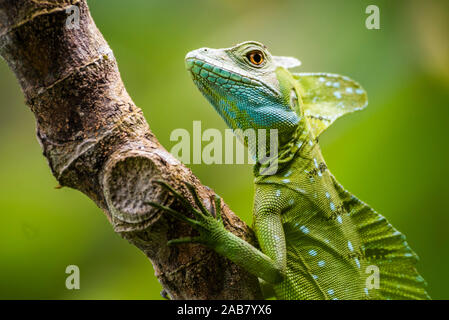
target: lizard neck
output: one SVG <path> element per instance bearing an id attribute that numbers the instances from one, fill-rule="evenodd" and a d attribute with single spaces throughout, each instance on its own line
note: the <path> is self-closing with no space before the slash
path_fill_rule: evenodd
<path id="1" fill-rule="evenodd" d="M 318 139 L 313 136 L 309 123 L 302 117 L 293 133 L 289 138 L 281 137 L 280 136 L 277 156 L 264 163 L 257 161 L 253 171 L 255 178 L 266 176 L 272 176 L 284 171 L 288 168 L 292 166 L 292 163 L 303 160 L 309 160 L 314 158 L 318 158 L 317 161 L 322 159 L 321 152 L 318 143 Z M 270 171 L 268 167 L 276 168 Z M 267 154 L 267 160 L 269 157 Z"/>
<path id="2" fill-rule="evenodd" d="M 261 164 L 256 164 L 254 172 L 256 184 L 274 184 L 278 186 L 284 186 L 298 193 L 298 197 L 306 197 L 310 202 L 315 203 L 324 212 L 330 213 L 338 208 L 339 202 L 339 196 L 334 184 L 333 176 L 330 173 L 324 160 L 317 138 L 312 134 L 308 122 L 304 121 L 298 128 L 288 141 L 279 147 L 278 166 L 276 172 L 270 175 L 259 174 L 263 169 Z M 325 200 L 322 205 L 319 200 L 324 198 Z"/>

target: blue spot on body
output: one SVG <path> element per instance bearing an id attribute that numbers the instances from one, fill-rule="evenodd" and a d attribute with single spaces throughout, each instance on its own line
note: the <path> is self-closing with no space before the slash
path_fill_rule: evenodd
<path id="1" fill-rule="evenodd" d="M 306 191 L 303 189 L 299 188 L 295 188 L 296 191 L 302 193 L 302 194 L 306 194 Z"/>
<path id="2" fill-rule="evenodd" d="M 354 251 L 351 241 L 348 240 L 348 244 L 347 244 L 350 251 Z"/>
<path id="3" fill-rule="evenodd" d="M 359 260 L 356 258 L 354 258 L 355 261 L 358 268 L 362 267 L 361 266 Z"/>
<path id="4" fill-rule="evenodd" d="M 330 194 L 331 193 L 327 192 L 325 194 L 327 199 L 328 198 L 329 199 L 330 198 Z"/>
<path id="5" fill-rule="evenodd" d="M 421 282 L 425 282 L 424 278 L 422 276 L 418 275 L 416 278 L 416 281 Z"/>
<path id="6" fill-rule="evenodd" d="M 332 289 L 330 289 L 327 291 L 329 295 L 333 295 L 334 294 L 334 290 Z"/>
<path id="7" fill-rule="evenodd" d="M 325 265 L 325 261 L 321 260 L 318 262 L 318 266 L 321 267 L 323 267 Z"/>
<path id="8" fill-rule="evenodd" d="M 279 197 L 281 195 L 281 191 L 279 190 L 280 189 L 276 190 L 276 197 Z"/>
<path id="9" fill-rule="evenodd" d="M 351 87 L 347 87 L 349 88 L 346 88 L 346 92 L 352 94 L 353 93 L 353 89 Z"/>
<path id="10" fill-rule="evenodd" d="M 288 179 L 283 179 L 282 182 L 284 183 L 288 183 L 291 181 Z"/>
<path id="11" fill-rule="evenodd" d="M 343 217 L 339 216 L 338 215 L 337 220 L 341 225 L 343 221 L 342 222 L 342 218 Z"/>
<path id="12" fill-rule="evenodd" d="M 301 226 L 300 229 L 303 233 L 308 234 L 309 233 L 309 229 L 305 226 Z"/>
<path id="13" fill-rule="evenodd" d="M 364 291 L 366 295 L 369 295 L 368 289 L 366 288 L 364 288 Z"/>
<path id="14" fill-rule="evenodd" d="M 314 280 L 318 279 L 318 276 L 317 275 L 312 275 L 313 279 L 316 279 Z"/>
<path id="15" fill-rule="evenodd" d="M 333 202 L 330 202 L 330 208 L 333 212 L 335 210 L 335 206 Z"/>
<path id="16" fill-rule="evenodd" d="M 361 89 L 357 89 L 354 91 L 358 94 L 362 94 L 365 92 Z"/>
<path id="17" fill-rule="evenodd" d="M 317 255 L 317 251 L 312 249 L 311 251 L 310 249 L 308 253 L 310 254 L 308 255 L 315 256 Z"/>
<path id="18" fill-rule="evenodd" d="M 339 91 L 335 91 L 334 94 L 334 95 L 337 99 L 341 99 L 342 97 L 341 93 Z"/>

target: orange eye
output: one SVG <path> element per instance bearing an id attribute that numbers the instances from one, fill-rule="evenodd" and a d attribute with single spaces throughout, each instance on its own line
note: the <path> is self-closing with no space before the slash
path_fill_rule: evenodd
<path id="1" fill-rule="evenodd" d="M 259 66 L 257 65 L 261 65 L 264 61 L 264 56 L 262 52 L 257 50 L 256 50 L 248 53 L 247 56 L 248 60 L 253 64 Z"/>

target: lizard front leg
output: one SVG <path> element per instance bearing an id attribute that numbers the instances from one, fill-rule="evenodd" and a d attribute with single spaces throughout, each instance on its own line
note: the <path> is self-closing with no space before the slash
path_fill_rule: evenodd
<path id="1" fill-rule="evenodd" d="M 199 232 L 199 236 L 170 240 L 169 245 L 185 243 L 200 243 L 205 245 L 232 261 L 254 275 L 270 283 L 279 283 L 283 278 L 283 270 L 280 263 L 274 260 L 247 242 L 225 229 L 221 217 L 220 205 L 221 199 L 215 194 L 215 217 L 205 208 L 193 186 L 187 183 L 186 186 L 191 193 L 199 210 L 192 206 L 188 200 L 163 181 L 154 181 L 172 193 L 187 209 L 193 213 L 195 219 L 189 218 L 182 214 L 170 208 L 154 202 L 147 203 L 159 209 L 160 209 L 174 217 L 187 223 Z"/>
<path id="2" fill-rule="evenodd" d="M 276 263 L 278 269 L 282 270 L 285 275 L 287 262 L 286 245 L 285 237 L 280 213 L 278 208 L 271 206 L 269 201 L 262 201 L 258 203 L 258 198 L 256 195 L 256 202 L 254 216 L 254 225 L 256 236 L 262 251 Z M 266 282 L 261 280 L 260 285 L 264 296 L 266 299 L 275 295 L 275 291 L 273 287 L 273 283 Z"/>

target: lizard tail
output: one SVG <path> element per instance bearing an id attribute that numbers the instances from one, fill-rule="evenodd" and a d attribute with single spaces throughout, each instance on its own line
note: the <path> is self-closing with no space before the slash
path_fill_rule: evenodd
<path id="1" fill-rule="evenodd" d="M 376 266 L 379 271 L 379 286 L 378 290 L 370 290 L 369 294 L 378 299 L 430 299 L 426 289 L 427 284 L 418 272 L 415 266 L 418 261 L 418 257 L 405 240 L 405 236 L 394 228 L 385 218 L 363 202 L 355 197 L 347 191 L 334 179 L 334 183 L 341 196 L 346 210 L 356 225 L 362 240 L 362 246 L 361 251 L 368 264 Z"/>

